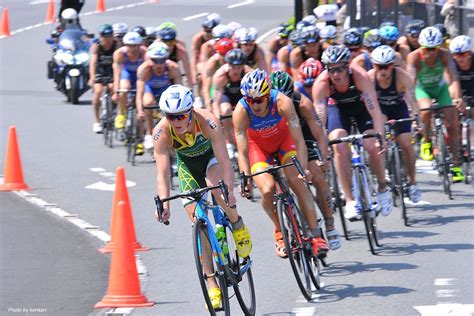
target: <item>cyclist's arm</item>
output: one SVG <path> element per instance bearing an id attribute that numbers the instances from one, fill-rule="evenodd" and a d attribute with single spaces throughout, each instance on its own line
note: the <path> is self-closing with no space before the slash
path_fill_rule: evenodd
<path id="1" fill-rule="evenodd" d="M 170 83 L 175 84 L 181 84 L 182 80 L 181 74 L 180 71 L 179 66 L 176 62 L 169 60 L 166 62 L 168 63 L 168 67 L 169 73 Z"/>
<path id="2" fill-rule="evenodd" d="M 280 48 L 277 53 L 278 68 L 281 70 L 286 71 L 289 58 L 289 54 L 288 51 L 287 46 L 283 46 L 285 47 Z"/>
<path id="3" fill-rule="evenodd" d="M 459 79 L 458 77 L 457 70 L 454 60 L 450 57 L 450 55 L 447 51 L 443 50 L 442 51 L 442 60 L 449 78 L 449 82 L 451 83 L 452 89 L 451 87 L 452 94 L 451 96 L 454 102 L 460 102 L 462 99 L 462 92 Z"/>
<path id="4" fill-rule="evenodd" d="M 148 81 L 150 76 L 149 74 L 150 70 L 149 63 L 150 62 L 146 61 L 145 62 L 141 64 L 137 70 L 136 94 L 136 106 L 137 114 L 139 114 L 143 113 L 143 98 L 145 90 L 145 86 L 147 79 Z"/>
<path id="5" fill-rule="evenodd" d="M 418 56 L 418 52 L 416 51 L 414 51 L 409 54 L 408 53 L 406 68 L 411 80 L 413 85 L 416 85 L 417 79 L 417 67 L 416 67 Z"/>
<path id="6" fill-rule="evenodd" d="M 192 74 L 188 56 L 186 49 L 181 45 L 177 44 L 178 49 L 179 59 L 182 61 L 184 69 L 187 79 L 187 84 L 189 88 L 192 88 L 195 83 Z"/>
<path id="7" fill-rule="evenodd" d="M 120 75 L 123 68 L 123 60 L 124 58 L 122 53 L 120 49 L 114 52 L 113 57 L 113 67 L 114 79 L 113 83 L 114 87 L 114 92 L 118 91 L 120 83 Z"/>
<path id="8" fill-rule="evenodd" d="M 90 78 L 93 80 L 95 77 L 97 63 L 98 57 L 98 46 L 97 44 L 93 44 L 90 49 L 90 59 L 89 68 Z"/>
<path id="9" fill-rule="evenodd" d="M 305 118 L 308 125 L 314 138 L 316 139 L 317 143 L 322 155 L 322 162 L 325 162 L 327 157 L 328 143 L 327 135 L 326 134 L 322 127 L 319 116 L 318 116 L 314 107 L 309 98 L 302 96 L 300 107 L 300 111 L 301 115 Z"/>
<path id="10" fill-rule="evenodd" d="M 257 46 L 256 57 L 256 63 L 259 68 L 264 70 L 268 73 L 271 68 L 268 68 L 268 66 L 265 59 L 265 55 L 261 47 Z"/>
<path id="11" fill-rule="evenodd" d="M 401 67 L 401 68 L 405 68 L 406 67 L 406 63 L 401 54 L 402 53 L 396 52 L 396 54 L 395 65 Z"/>
<path id="12" fill-rule="evenodd" d="M 171 143 L 170 138 L 168 122 L 165 120 L 161 120 L 155 127 L 153 131 L 154 157 L 157 171 L 157 178 L 156 189 L 157 195 L 161 197 L 161 198 L 168 197 L 170 193 L 169 182 L 170 171 L 170 167 L 169 148 Z M 165 208 L 169 208 L 169 202 L 166 202 L 164 206 Z"/>
<path id="13" fill-rule="evenodd" d="M 394 69 L 397 71 L 397 90 L 404 92 L 405 98 L 406 103 L 407 102 L 408 106 L 411 110 L 412 115 L 416 113 L 418 113 L 419 109 L 418 105 L 416 101 L 415 92 L 413 84 L 409 75 L 406 71 L 401 68 L 398 67 Z M 398 89 L 399 85 L 402 89 Z"/>
<path id="14" fill-rule="evenodd" d="M 202 118 L 200 124 L 202 126 L 204 134 L 210 138 L 214 154 L 220 166 L 223 173 L 222 177 L 229 190 L 229 193 L 233 192 L 234 182 L 234 172 L 226 148 L 226 144 L 224 134 L 219 119 L 207 110 L 199 110 L 198 113 L 202 113 Z"/>
<path id="15" fill-rule="evenodd" d="M 321 121 L 323 129 L 326 127 L 326 116 L 327 118 L 326 109 L 329 91 L 328 80 L 329 80 L 327 71 L 325 70 L 316 80 L 315 84 L 313 84 L 312 91 L 313 100 L 315 109 L 317 114 Z"/>
<path id="16" fill-rule="evenodd" d="M 240 171 L 247 175 L 250 175 L 250 164 L 249 159 L 248 140 L 247 131 L 249 124 L 249 120 L 246 111 L 243 107 L 239 101 L 233 111 L 232 120 L 234 128 L 235 138 L 238 151 L 238 163 Z"/>
<path id="17" fill-rule="evenodd" d="M 225 76 L 225 72 L 222 67 L 214 74 L 212 81 L 214 86 L 214 98 L 212 104 L 212 111 L 214 115 L 219 116 L 220 114 L 220 103 L 224 92 L 224 88 L 227 83 L 227 77 Z"/>
<path id="18" fill-rule="evenodd" d="M 289 57 L 290 61 L 290 65 L 292 73 L 294 80 L 298 80 L 297 76 L 298 74 L 298 68 L 299 66 L 303 61 L 301 57 L 301 49 L 303 48 L 298 47 L 294 49 L 293 49 L 290 54 Z"/>
<path id="19" fill-rule="evenodd" d="M 277 104 L 279 113 L 285 117 L 287 121 L 288 127 L 292 138 L 296 145 L 297 157 L 301 164 L 304 170 L 306 170 L 308 162 L 307 149 L 302 133 L 300 122 L 295 110 L 291 99 L 279 91 L 277 98 Z"/>
<path id="20" fill-rule="evenodd" d="M 361 97 L 363 102 L 373 121 L 374 128 L 376 132 L 380 133 L 380 135 L 385 135 L 384 120 L 378 101 L 377 96 L 374 85 L 365 71 L 359 67 L 353 66 L 352 68 L 354 77 L 354 81 L 358 90 L 362 92 Z"/>
<path id="21" fill-rule="evenodd" d="M 193 73 L 194 78 L 196 78 L 197 74 L 197 64 L 199 56 L 200 48 L 199 44 L 201 35 L 200 31 L 199 33 L 193 36 L 191 47 L 191 70 Z"/>
<path id="22" fill-rule="evenodd" d="M 210 91 L 214 73 L 215 75 L 215 60 L 212 56 L 206 63 L 205 69 L 205 73 L 201 74 L 202 82 L 202 90 L 205 104 L 208 109 L 211 104 L 211 100 Z"/>
<path id="23" fill-rule="evenodd" d="M 277 37 L 273 37 L 268 43 L 266 58 L 267 66 L 268 69 L 272 69 L 272 61 L 276 56 L 276 54 L 274 52 L 278 44 L 278 39 Z"/>

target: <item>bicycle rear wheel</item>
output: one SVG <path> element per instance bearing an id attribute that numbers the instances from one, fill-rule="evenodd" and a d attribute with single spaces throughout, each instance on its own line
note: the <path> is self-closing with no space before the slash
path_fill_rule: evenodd
<path id="1" fill-rule="evenodd" d="M 246 316 L 251 316 L 255 315 L 256 309 L 256 298 L 252 273 L 251 269 L 250 258 L 243 259 L 238 256 L 237 249 L 231 229 L 226 226 L 226 236 L 228 248 L 228 252 L 227 256 L 229 273 L 235 275 L 239 282 L 233 286 L 237 299 L 242 310 Z"/>
<path id="2" fill-rule="evenodd" d="M 465 184 L 470 184 L 471 180 L 472 182 L 472 178 L 473 172 L 471 166 L 472 161 L 471 152 L 471 147 L 470 138 L 471 130 L 470 126 L 468 126 L 465 131 L 465 135 L 461 135 L 465 140 L 465 144 L 461 146 L 462 148 L 462 152 L 461 156 L 462 162 L 462 167 L 465 180 L 464 179 Z"/>
<path id="3" fill-rule="evenodd" d="M 212 249 L 207 229 L 207 225 L 204 220 L 200 219 L 193 224 L 193 245 L 194 257 L 200 283 L 203 294 L 208 310 L 211 315 L 216 315 L 216 312 L 223 310 L 226 315 L 230 315 L 230 306 L 227 285 L 222 267 L 211 257 L 213 257 L 210 253 L 208 259 L 212 264 L 212 273 L 206 274 L 202 261 L 206 258 L 205 254 L 206 250 L 212 252 Z M 215 310 L 212 306 L 208 291 L 211 286 L 209 281 L 213 277 L 220 288 L 222 300 L 222 309 Z"/>
<path id="4" fill-rule="evenodd" d="M 347 228 L 347 224 L 344 215 L 344 201 L 343 201 L 338 182 L 334 164 L 334 162 L 331 158 L 331 161 L 329 170 L 330 176 L 329 174 L 329 179 L 334 199 L 332 207 L 334 213 L 338 213 L 341 221 L 341 225 L 343 230 L 345 239 L 350 241 L 349 233 Z"/>
<path id="5" fill-rule="evenodd" d="M 377 255 L 376 248 L 378 243 L 376 233 L 376 227 L 375 216 L 372 214 L 371 205 L 369 205 L 368 198 L 364 189 L 364 184 L 362 170 L 358 170 L 357 172 L 358 186 L 360 201 L 363 213 L 363 219 L 369 244 L 370 250 L 373 255 Z"/>
<path id="6" fill-rule="evenodd" d="M 311 301 L 312 293 L 312 282 L 309 270 L 309 266 L 306 258 L 304 246 L 306 246 L 303 240 L 302 230 L 300 224 L 296 222 L 296 219 L 291 212 L 290 206 L 282 200 L 278 199 L 277 202 L 277 213 L 284 240 L 285 246 L 292 269 L 298 285 L 303 296 L 309 301 Z"/>

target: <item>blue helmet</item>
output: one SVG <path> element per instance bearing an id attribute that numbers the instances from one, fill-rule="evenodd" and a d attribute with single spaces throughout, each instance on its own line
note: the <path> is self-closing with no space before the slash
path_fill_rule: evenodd
<path id="1" fill-rule="evenodd" d="M 395 26 L 386 25 L 386 26 L 381 27 L 379 30 L 379 34 L 383 41 L 386 42 L 396 42 L 400 36 L 398 28 Z"/>
<path id="2" fill-rule="evenodd" d="M 176 38 L 176 30 L 175 30 L 171 28 L 164 28 L 160 30 L 159 29 L 158 35 L 162 41 L 169 41 L 177 39 Z"/>

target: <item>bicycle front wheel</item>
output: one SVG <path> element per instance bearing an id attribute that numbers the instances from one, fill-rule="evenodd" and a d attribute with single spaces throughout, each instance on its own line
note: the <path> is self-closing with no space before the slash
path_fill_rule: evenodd
<path id="1" fill-rule="evenodd" d="M 376 226 L 375 217 L 372 213 L 371 206 L 369 203 L 369 199 L 366 195 L 366 192 L 364 186 L 365 181 L 364 180 L 363 170 L 357 170 L 357 176 L 359 195 L 363 213 L 363 219 L 369 244 L 370 250 L 373 255 L 377 255 L 376 248 L 378 243 L 376 233 Z"/>
<path id="2" fill-rule="evenodd" d="M 443 183 L 444 193 L 448 195 L 449 199 L 452 199 L 452 195 L 450 185 L 450 178 L 449 176 L 450 172 L 449 159 L 446 146 L 445 141 L 444 135 L 442 131 L 439 131 L 438 136 L 438 163 L 441 168 L 441 173 Z"/>
<path id="3" fill-rule="evenodd" d="M 309 301 L 311 301 L 312 293 L 312 282 L 309 270 L 309 266 L 306 258 L 303 240 L 303 236 L 301 226 L 293 215 L 289 205 L 282 200 L 278 199 L 277 202 L 277 213 L 283 237 L 286 250 L 295 278 L 303 296 Z"/>
<path id="4" fill-rule="evenodd" d="M 207 229 L 207 225 L 205 221 L 201 219 L 196 221 L 193 225 L 193 247 L 195 262 L 201 287 L 207 308 L 211 315 L 216 315 L 216 312 L 223 310 L 226 315 L 230 315 L 230 306 L 227 285 L 222 267 L 213 259 L 212 252 L 212 248 Z M 220 309 L 214 309 L 211 303 L 208 291 L 211 287 L 215 287 L 216 284 L 220 288 L 222 300 Z"/>
<path id="5" fill-rule="evenodd" d="M 330 167 L 329 172 L 330 170 L 330 183 L 334 198 L 333 207 L 333 213 L 339 213 L 340 218 L 342 227 L 344 234 L 346 240 L 350 240 L 349 236 L 349 232 L 347 228 L 346 220 L 344 216 L 344 204 L 338 182 L 335 168 L 333 159 L 331 160 Z"/>
<path id="6" fill-rule="evenodd" d="M 256 298 L 252 273 L 250 258 L 243 259 L 239 257 L 235 241 L 232 232 L 229 227 L 226 227 L 226 235 L 228 250 L 227 258 L 228 262 L 227 266 L 229 269 L 228 273 L 230 273 L 237 277 L 238 283 L 233 286 L 237 299 L 242 310 L 246 316 L 251 316 L 255 315 L 256 309 Z"/>

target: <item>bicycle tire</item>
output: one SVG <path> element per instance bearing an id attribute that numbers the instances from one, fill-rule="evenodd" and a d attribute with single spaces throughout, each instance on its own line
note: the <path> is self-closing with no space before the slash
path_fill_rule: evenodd
<path id="1" fill-rule="evenodd" d="M 442 164 L 441 165 L 443 188 L 444 188 L 444 193 L 448 195 L 449 199 L 452 199 L 452 195 L 450 185 L 449 173 L 450 171 L 449 167 L 447 150 L 445 142 L 444 133 L 440 130 L 438 133 L 438 151 L 439 159 L 438 163 Z"/>
<path id="2" fill-rule="evenodd" d="M 250 267 L 245 271 L 243 275 L 241 273 L 241 267 L 246 265 L 247 260 L 250 260 L 250 258 L 243 259 L 239 257 L 233 236 L 231 228 L 226 226 L 226 236 L 228 248 L 228 253 L 226 257 L 228 261 L 228 265 L 225 267 L 227 274 L 236 276 L 240 274 L 240 278 L 235 278 L 236 280 L 241 279 L 238 283 L 233 286 L 237 299 L 242 310 L 246 316 L 253 316 L 256 312 L 256 298 L 252 272 Z"/>
<path id="3" fill-rule="evenodd" d="M 408 226 L 408 220 L 406 206 L 404 198 L 405 198 L 405 189 L 407 186 L 404 177 L 404 172 L 402 168 L 401 161 L 401 154 L 400 149 L 397 145 L 395 153 L 394 151 L 395 169 L 399 171 L 398 172 L 396 177 L 397 183 L 397 190 L 399 195 L 402 217 L 405 226 Z"/>
<path id="4" fill-rule="evenodd" d="M 216 315 L 216 312 L 221 310 L 215 310 L 212 306 L 208 293 L 207 279 L 210 278 L 205 274 L 201 260 L 202 256 L 201 253 L 203 237 L 201 239 L 201 232 L 204 235 L 209 248 L 212 249 L 209 239 L 206 222 L 199 218 L 193 225 L 193 250 L 196 268 L 204 299 L 210 315 Z M 217 264 L 213 258 L 211 258 L 214 268 L 214 274 L 217 274 L 216 280 L 221 291 L 222 303 L 222 309 L 225 313 L 225 315 L 230 315 L 230 306 L 227 285 L 222 268 Z"/>
<path id="5" fill-rule="evenodd" d="M 462 146 L 462 153 L 461 158 L 462 156 L 463 162 L 462 167 L 465 180 L 464 179 L 465 184 L 470 184 L 472 180 L 472 174 L 473 176 L 471 165 L 472 162 L 471 151 L 470 133 L 471 129 L 469 125 L 468 126 L 466 130 L 466 135 L 462 135 L 462 137 L 466 139 L 466 144 Z"/>
<path id="6" fill-rule="evenodd" d="M 341 225 L 343 230 L 345 239 L 350 240 L 349 232 L 347 228 L 347 224 L 344 215 L 344 207 L 343 202 L 340 191 L 334 164 L 334 160 L 331 160 L 330 167 L 330 182 L 334 198 L 333 208 L 333 212 L 338 213 L 341 221 Z"/>
<path id="7" fill-rule="evenodd" d="M 137 134 L 138 136 L 137 130 L 135 114 L 135 110 L 134 108 L 130 111 L 129 112 L 131 125 L 130 123 L 131 140 L 130 143 L 131 144 L 130 155 L 130 161 L 132 166 L 136 166 L 136 147 L 138 143 Z"/>
<path id="8" fill-rule="evenodd" d="M 391 149 L 390 147 L 387 158 L 388 162 L 387 164 L 388 166 L 388 170 L 390 181 L 390 185 L 392 192 L 392 198 L 394 208 L 399 206 L 399 197 L 397 183 L 397 178 L 396 176 L 397 172 L 395 162 L 395 152 L 392 147 Z"/>
<path id="9" fill-rule="evenodd" d="M 365 191 L 363 187 L 363 178 L 362 171 L 358 167 L 357 172 L 358 187 L 363 216 L 364 225 L 366 230 L 366 234 L 368 241 L 371 253 L 375 256 L 377 254 L 376 249 L 376 245 L 375 234 L 373 230 L 373 225 L 370 207 L 367 197 L 365 195 Z"/>
<path id="10" fill-rule="evenodd" d="M 296 280 L 301 292 L 307 301 L 311 301 L 312 293 L 311 285 L 312 281 L 308 271 L 309 269 L 303 247 L 302 238 L 303 238 L 300 233 L 300 229 L 295 222 L 296 220 L 290 213 L 289 206 L 283 200 L 279 199 L 277 201 L 277 213 L 281 229 L 286 250 L 287 250 L 288 258 Z"/>
<path id="11" fill-rule="evenodd" d="M 108 142 L 107 144 L 109 148 L 113 148 L 114 146 L 113 141 L 114 135 L 114 129 L 113 110 L 113 106 L 112 104 L 110 95 L 107 95 L 106 100 L 107 117 L 107 121 L 106 125 L 107 125 L 108 138 Z"/>

